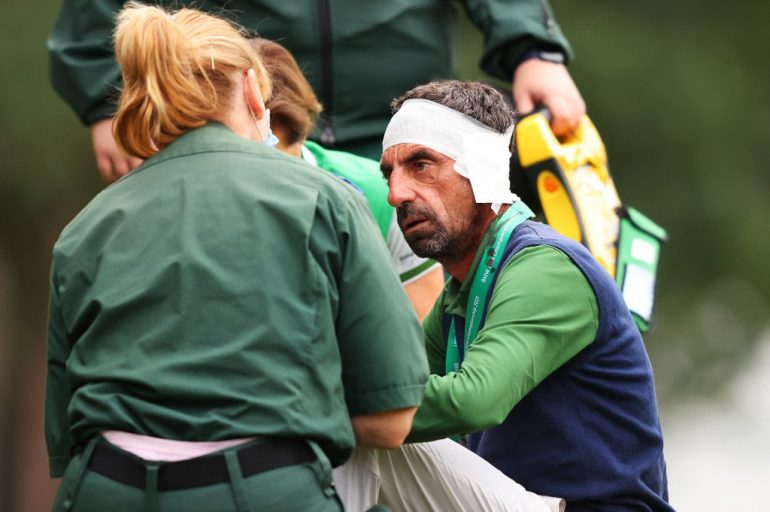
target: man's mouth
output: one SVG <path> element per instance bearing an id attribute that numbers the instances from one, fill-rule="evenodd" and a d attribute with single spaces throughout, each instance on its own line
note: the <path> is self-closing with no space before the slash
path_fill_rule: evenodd
<path id="1" fill-rule="evenodd" d="M 413 229 L 418 227 L 429 220 L 429 219 L 422 217 L 415 217 L 413 218 L 409 218 L 401 222 L 401 230 L 405 233 Z"/>
<path id="2" fill-rule="evenodd" d="M 409 203 L 401 205 L 397 210 L 397 220 L 400 228 L 405 236 L 418 230 L 425 229 L 434 218 L 430 211 L 426 208 Z"/>

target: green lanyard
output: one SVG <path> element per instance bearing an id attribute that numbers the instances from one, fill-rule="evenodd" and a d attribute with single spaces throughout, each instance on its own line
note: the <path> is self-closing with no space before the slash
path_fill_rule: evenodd
<path id="1" fill-rule="evenodd" d="M 459 371 L 464 357 L 476 337 L 486 304 L 489 287 L 500 264 L 502 257 L 511 235 L 515 228 L 525 220 L 534 216 L 531 210 L 521 201 L 517 201 L 507 209 L 499 220 L 494 232 L 491 243 L 487 246 L 473 278 L 467 303 L 463 334 L 463 352 L 461 357 L 459 350 L 455 328 L 456 316 L 452 317 L 448 335 L 446 361 L 446 373 Z"/>

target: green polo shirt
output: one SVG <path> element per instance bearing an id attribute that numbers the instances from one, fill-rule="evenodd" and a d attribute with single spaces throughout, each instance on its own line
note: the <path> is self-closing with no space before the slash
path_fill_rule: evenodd
<path id="1" fill-rule="evenodd" d="M 408 442 L 420 442 L 480 431 L 500 424 L 522 398 L 554 371 L 592 342 L 598 330 L 598 309 L 594 292 L 584 275 L 564 253 L 551 246 L 543 245 L 526 248 L 517 253 L 501 271 L 491 297 L 484 326 L 467 352 L 460 371 L 445 374 L 446 341 L 442 332 L 441 319 L 443 311 L 464 317 L 471 283 L 496 222 L 492 223 L 480 246 L 464 283 L 451 278 L 423 325 L 431 374 L 424 399 L 415 417 Z"/>
<path id="2" fill-rule="evenodd" d="M 187 133 L 100 194 L 66 227 L 55 244 L 51 274 L 46 429 L 51 475 L 61 476 L 72 451 L 102 430 L 118 430 L 177 440 L 210 441 L 259 435 L 295 436 L 317 441 L 335 465 L 344 461 L 355 443 L 349 416 L 418 405 L 428 375 L 421 328 L 388 259 L 386 248 L 362 196 L 342 182 L 294 158 L 238 136 L 222 125 L 212 123 Z"/>

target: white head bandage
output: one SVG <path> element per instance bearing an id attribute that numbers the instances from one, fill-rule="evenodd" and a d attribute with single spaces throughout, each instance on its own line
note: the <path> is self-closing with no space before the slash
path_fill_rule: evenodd
<path id="1" fill-rule="evenodd" d="M 410 99 L 405 101 L 390 121 L 383 138 L 383 151 L 394 145 L 405 143 L 419 144 L 439 152 L 455 160 L 454 170 L 462 176 L 470 180 L 476 203 L 492 203 L 493 210 L 497 212 L 501 204 L 508 204 L 518 201 L 518 197 L 510 191 L 509 170 L 510 151 L 509 146 L 513 130 L 512 125 L 503 135 L 466 115 L 432 101 L 420 99 Z"/>

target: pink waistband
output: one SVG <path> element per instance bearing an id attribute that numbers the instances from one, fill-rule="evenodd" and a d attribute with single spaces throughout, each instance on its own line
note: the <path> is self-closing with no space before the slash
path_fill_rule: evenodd
<path id="1" fill-rule="evenodd" d="M 111 443 L 126 451 L 146 460 L 161 461 L 176 461 L 194 458 L 251 441 L 254 437 L 205 442 L 198 442 L 171 440 L 119 431 L 105 431 L 101 434 Z"/>

